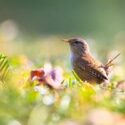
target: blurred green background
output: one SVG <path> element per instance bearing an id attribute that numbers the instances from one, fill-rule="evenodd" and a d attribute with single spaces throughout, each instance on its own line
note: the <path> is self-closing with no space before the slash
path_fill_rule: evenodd
<path id="1" fill-rule="evenodd" d="M 64 1 L 58 0 L 52 0 L 54 1 L 46 0 L 38 0 L 34 1 L 34 0 L 27 1 L 23 0 L 19 1 L 15 0 L 7 1 L 9 0 L 0 0 L 0 22 L 2 22 L 9 19 L 13 20 L 19 25 L 21 29 L 29 33 L 38 34 L 53 34 L 58 35 L 56 34 L 63 35 L 61 34 L 70 35 L 68 34 L 80 35 L 87 36 L 85 35 L 93 36 L 98 35 L 98 37 L 102 37 L 102 38 L 106 39 L 114 37 L 117 33 L 122 32 L 125 30 L 124 21 L 125 23 L 125 1 L 123 0 L 62 0 Z"/>

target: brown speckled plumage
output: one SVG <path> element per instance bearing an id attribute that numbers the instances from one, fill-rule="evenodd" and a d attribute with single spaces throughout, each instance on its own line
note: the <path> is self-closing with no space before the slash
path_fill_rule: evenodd
<path id="1" fill-rule="evenodd" d="M 102 68 L 99 67 L 103 64 L 93 58 L 90 52 L 89 51 L 89 47 L 86 41 L 80 38 L 73 38 L 68 40 L 66 41 L 70 44 L 71 54 L 71 60 L 73 68 L 76 73 L 80 78 L 82 81 L 86 81 L 90 83 L 97 83 L 99 84 L 107 80 L 108 80 L 105 70 Z"/>

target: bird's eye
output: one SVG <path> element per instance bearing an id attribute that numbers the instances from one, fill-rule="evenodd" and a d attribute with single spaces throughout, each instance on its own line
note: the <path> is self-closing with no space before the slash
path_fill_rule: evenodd
<path id="1" fill-rule="evenodd" d="M 78 41 L 73 42 L 76 44 L 77 44 L 80 42 Z"/>

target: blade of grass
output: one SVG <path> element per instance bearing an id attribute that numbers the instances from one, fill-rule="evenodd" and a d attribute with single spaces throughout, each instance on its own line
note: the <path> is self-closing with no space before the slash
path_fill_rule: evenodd
<path id="1" fill-rule="evenodd" d="M 5 80 L 8 72 L 9 67 L 9 63 L 7 57 L 5 55 L 1 54 L 0 55 L 0 81 L 4 83 Z"/>

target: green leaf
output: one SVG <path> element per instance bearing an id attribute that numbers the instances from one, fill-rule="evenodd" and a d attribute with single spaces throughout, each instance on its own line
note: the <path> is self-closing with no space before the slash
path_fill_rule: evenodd
<path id="1" fill-rule="evenodd" d="M 5 80 L 7 76 L 9 68 L 9 64 L 8 60 L 6 56 L 2 54 L 0 54 L 0 80 L 1 82 L 5 82 Z"/>
<path id="2" fill-rule="evenodd" d="M 77 81 L 82 82 L 82 81 L 77 74 L 73 71 L 72 72 Z"/>

